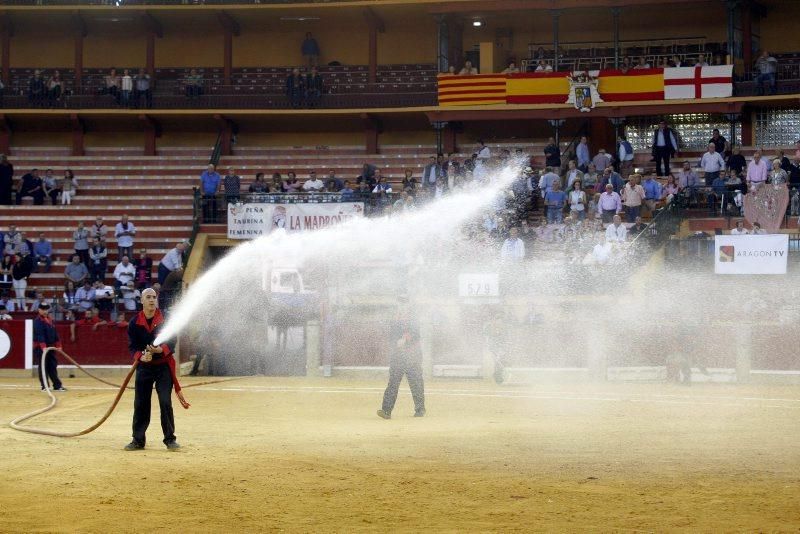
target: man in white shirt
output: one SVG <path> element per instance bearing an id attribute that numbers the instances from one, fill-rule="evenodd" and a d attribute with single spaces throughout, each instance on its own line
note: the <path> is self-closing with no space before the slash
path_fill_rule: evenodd
<path id="1" fill-rule="evenodd" d="M 745 228 L 744 229 L 743 221 L 739 220 L 736 224 L 735 228 L 731 230 L 730 235 L 749 235 L 749 231 Z"/>
<path id="2" fill-rule="evenodd" d="M 491 151 L 489 147 L 485 143 L 483 140 L 479 140 L 479 146 L 477 150 L 477 158 L 480 160 L 488 160 L 491 156 Z"/>
<path id="3" fill-rule="evenodd" d="M 512 227 L 509 233 L 509 237 L 504 242 L 501 249 L 501 261 L 518 262 L 524 259 L 525 252 L 525 246 L 523 241 L 518 236 L 518 230 L 516 227 Z"/>
<path id="4" fill-rule="evenodd" d="M 124 307 L 126 311 L 137 311 L 137 301 L 141 296 L 139 291 L 135 289 L 134 283 L 131 281 L 121 288 L 123 303 Z"/>
<path id="5" fill-rule="evenodd" d="M 707 153 L 704 153 L 700 161 L 700 167 L 704 170 L 705 178 L 705 184 L 710 187 L 715 179 L 719 177 L 720 173 L 725 167 L 725 161 L 721 154 L 716 151 L 715 143 L 709 143 L 707 149 Z"/>
<path id="6" fill-rule="evenodd" d="M 591 256 L 595 263 L 600 265 L 604 265 L 608 263 L 611 257 L 612 251 L 612 245 L 608 242 L 605 234 L 600 234 L 600 242 L 594 246 Z"/>
<path id="7" fill-rule="evenodd" d="M 123 256 L 122 260 L 115 268 L 113 275 L 115 279 L 115 287 L 118 289 L 126 284 L 130 281 L 134 281 L 136 272 L 136 268 L 129 260 L 128 256 Z"/>
<path id="8" fill-rule="evenodd" d="M 627 227 L 623 225 L 620 215 L 615 215 L 612 223 L 607 227 L 605 236 L 607 241 L 611 243 L 620 243 L 625 242 L 627 235 Z"/>
<path id="9" fill-rule="evenodd" d="M 129 222 L 128 215 L 123 215 L 120 222 L 115 226 L 115 236 L 118 242 L 118 262 L 124 256 L 133 257 L 134 237 L 136 233 L 136 229 L 132 222 Z"/>
<path id="10" fill-rule="evenodd" d="M 180 242 L 164 256 L 159 263 L 158 270 L 158 283 L 163 286 L 168 275 L 172 272 L 183 268 L 183 253 L 186 247 L 186 242 Z"/>
<path id="11" fill-rule="evenodd" d="M 324 182 L 317 177 L 315 171 L 311 171 L 309 174 L 309 179 L 304 183 L 302 187 L 303 191 L 311 193 L 317 193 L 321 191 L 324 187 Z"/>

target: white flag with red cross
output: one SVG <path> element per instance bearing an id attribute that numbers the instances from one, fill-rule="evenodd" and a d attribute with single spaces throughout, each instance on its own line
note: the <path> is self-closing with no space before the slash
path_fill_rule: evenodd
<path id="1" fill-rule="evenodd" d="M 664 68 L 664 99 L 693 99 L 731 97 L 733 92 L 732 77 L 733 65 L 722 65 L 718 66 Z"/>

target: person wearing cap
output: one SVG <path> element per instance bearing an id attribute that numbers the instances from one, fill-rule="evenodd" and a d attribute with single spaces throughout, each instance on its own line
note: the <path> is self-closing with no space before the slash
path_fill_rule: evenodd
<path id="1" fill-rule="evenodd" d="M 129 348 L 131 355 L 138 364 L 136 369 L 132 440 L 124 449 L 128 451 L 141 450 L 145 448 L 146 440 L 146 431 L 150 422 L 152 390 L 154 385 L 157 393 L 161 416 L 161 424 L 164 437 L 163 442 L 170 451 L 180 449 L 174 433 L 175 426 L 171 400 L 171 394 L 173 387 L 182 406 L 187 409 L 190 405 L 183 396 L 176 374 L 176 365 L 173 356 L 174 342 L 170 341 L 157 346 L 153 345 L 163 326 L 164 318 L 157 306 L 158 296 L 154 289 L 148 288 L 142 292 L 142 311 L 133 316 L 128 325 Z"/>
<path id="2" fill-rule="evenodd" d="M 49 347 L 61 348 L 61 343 L 54 322 L 49 316 L 50 306 L 47 302 L 41 302 L 38 307 L 38 314 L 33 322 L 34 362 L 39 368 L 38 374 L 42 391 L 46 389 L 46 384 L 45 380 L 52 383 L 52 389 L 56 391 L 66 391 L 61 381 L 58 376 L 57 369 L 58 363 L 55 352 L 51 352 L 46 359 L 44 373 L 41 368 L 41 359 L 45 350 Z"/>
<path id="3" fill-rule="evenodd" d="M 390 419 L 396 400 L 400 383 L 405 374 L 408 381 L 415 407 L 414 417 L 423 417 L 425 413 L 424 386 L 421 359 L 422 359 L 419 329 L 411 317 L 407 301 L 402 300 L 399 305 L 397 318 L 389 324 L 389 338 L 393 343 L 390 357 L 389 376 L 389 382 L 385 391 L 381 409 L 377 410 L 377 415 L 384 419 Z"/>

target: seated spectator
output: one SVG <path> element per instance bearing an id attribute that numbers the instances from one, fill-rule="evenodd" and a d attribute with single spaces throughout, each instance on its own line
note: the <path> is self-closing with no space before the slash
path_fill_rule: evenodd
<path id="1" fill-rule="evenodd" d="M 22 198 L 27 197 L 32 197 L 34 205 L 43 205 L 45 193 L 42 180 L 39 176 L 38 169 L 32 169 L 30 172 L 25 174 L 21 179 L 20 187 L 17 193 L 16 204 L 20 206 Z"/>
<path id="2" fill-rule="evenodd" d="M 325 186 L 328 192 L 340 192 L 344 187 L 344 182 L 340 178 L 336 177 L 335 172 L 332 168 L 325 182 Z"/>
<path id="3" fill-rule="evenodd" d="M 389 194 L 393 192 L 390 184 L 384 180 L 380 173 L 376 173 L 376 182 L 372 190 L 372 194 L 377 194 L 384 193 Z"/>
<path id="4" fill-rule="evenodd" d="M 46 239 L 44 232 L 39 232 L 39 240 L 33 245 L 33 253 L 36 264 L 36 272 L 38 272 L 40 268 L 43 268 L 45 273 L 49 273 L 51 268 L 52 260 L 52 243 Z"/>
<path id="5" fill-rule="evenodd" d="M 190 98 L 200 97 L 203 93 L 203 89 L 204 83 L 202 75 L 198 73 L 196 69 L 191 69 L 189 74 L 186 78 L 185 86 L 186 96 Z"/>
<path id="6" fill-rule="evenodd" d="M 134 94 L 134 99 L 133 103 L 135 108 L 142 107 L 142 97 L 145 101 L 144 106 L 146 108 L 152 108 L 152 99 L 151 78 L 144 68 L 140 68 L 137 75 L 133 78 Z"/>
<path id="7" fill-rule="evenodd" d="M 594 164 L 589 164 L 587 172 L 583 174 L 582 182 L 584 189 L 589 189 L 594 190 L 601 178 Z"/>
<path id="8" fill-rule="evenodd" d="M 415 177 L 414 179 L 412 170 L 407 168 L 404 172 L 404 177 L 402 183 L 403 190 L 412 192 L 416 191 L 417 181 Z"/>
<path id="9" fill-rule="evenodd" d="M 470 60 L 465 60 L 464 67 L 460 70 L 459 75 L 475 75 L 479 74 L 478 69 L 473 66 Z"/>
<path id="10" fill-rule="evenodd" d="M 138 309 L 141 299 L 141 295 L 140 291 L 135 289 L 135 284 L 131 281 L 121 288 L 121 292 L 122 296 L 124 309 L 127 311 L 135 311 Z"/>
<path id="11" fill-rule="evenodd" d="M 676 178 L 670 174 L 667 178 L 667 182 L 662 191 L 663 198 L 664 198 L 667 204 L 671 203 L 675 196 L 680 190 L 677 184 Z"/>
<path id="12" fill-rule="evenodd" d="M 600 242 L 594 246 L 591 255 L 591 262 L 600 265 L 605 265 L 610 261 L 613 251 L 612 244 L 607 239 L 606 234 L 600 234 Z"/>
<path id="13" fill-rule="evenodd" d="M 627 237 L 627 227 L 622 222 L 620 215 L 614 215 L 612 223 L 606 228 L 606 241 L 612 243 L 621 243 L 625 241 Z"/>
<path id="14" fill-rule="evenodd" d="M 4 309 L 0 307 L 0 321 L 9 321 L 13 319 L 13 317 Z"/>
<path id="15" fill-rule="evenodd" d="M 646 60 L 644 56 L 640 56 L 638 60 L 638 63 L 634 66 L 634 70 L 649 69 L 651 68 L 651 66 Z"/>
<path id="16" fill-rule="evenodd" d="M 129 262 L 129 257 L 126 255 L 122 257 L 122 261 L 116 266 L 113 274 L 115 281 L 114 285 L 116 289 L 118 289 L 130 281 L 134 281 L 136 273 L 136 269 L 133 264 Z"/>
<path id="17" fill-rule="evenodd" d="M 43 178 L 42 176 L 42 185 L 44 194 L 51 199 L 51 203 L 54 207 L 57 204 L 58 197 L 62 190 L 59 186 L 58 181 L 53 175 L 52 169 L 47 169 Z"/>
<path id="18" fill-rule="evenodd" d="M 248 192 L 254 194 L 258 194 L 269 193 L 269 188 L 268 184 L 264 180 L 264 173 L 260 172 L 256 174 L 255 181 L 248 187 Z"/>
<path id="19" fill-rule="evenodd" d="M 64 291 L 62 297 L 62 304 L 65 309 L 75 311 L 79 309 L 79 302 L 77 298 L 77 293 L 75 288 L 75 284 L 71 281 L 66 281 L 64 287 Z"/>
<path id="20" fill-rule="evenodd" d="M 705 54 L 699 54 L 694 66 L 705 67 L 709 66 L 708 62 L 707 62 Z"/>
<path id="21" fill-rule="evenodd" d="M 137 288 L 145 288 L 150 286 L 152 279 L 152 272 L 153 260 L 147 255 L 147 251 L 145 249 L 141 249 L 139 258 L 135 260 L 134 264 L 136 269 L 135 281 Z"/>
<path id="22" fill-rule="evenodd" d="M 305 81 L 298 68 L 294 68 L 287 78 L 285 83 L 286 91 L 286 95 L 292 108 L 296 108 L 301 107 L 305 93 Z"/>
<path id="23" fill-rule="evenodd" d="M 8 311 L 12 313 L 16 311 L 16 303 L 7 290 L 2 290 L 0 293 L 0 310 Z"/>
<path id="24" fill-rule="evenodd" d="M 680 67 L 682 66 L 682 62 L 679 56 L 677 55 L 673 55 L 669 63 L 670 63 L 670 67 Z"/>
<path id="25" fill-rule="evenodd" d="M 274 193 L 280 193 L 284 190 L 282 188 L 283 184 L 283 180 L 280 173 L 275 172 L 272 176 L 272 182 L 270 186 L 270 190 Z"/>
<path id="26" fill-rule="evenodd" d="M 623 73 L 627 73 L 633 66 L 629 57 L 625 56 L 622 60 L 620 64 L 620 69 Z"/>
<path id="27" fill-rule="evenodd" d="M 76 255 L 73 255 L 71 263 L 67 264 L 65 271 L 65 276 L 68 281 L 73 283 L 77 287 L 89 281 L 89 272 L 86 266 L 81 260 L 80 256 Z"/>
<path id="28" fill-rule="evenodd" d="M 296 193 L 300 190 L 301 186 L 297 178 L 295 173 L 292 171 L 288 171 L 286 180 L 282 183 L 282 191 L 285 193 Z"/>
<path id="29" fill-rule="evenodd" d="M 117 317 L 116 321 L 112 323 L 108 323 L 111 325 L 121 329 L 127 329 L 129 325 L 125 312 L 120 312 Z"/>
<path id="30" fill-rule="evenodd" d="M 110 286 L 105 285 L 103 281 L 97 280 L 93 286 L 95 293 L 95 305 L 105 316 L 114 308 L 114 289 Z"/>
<path id="31" fill-rule="evenodd" d="M 308 106 L 312 108 L 319 106 L 320 101 L 324 90 L 323 80 L 316 67 L 312 67 L 310 72 L 307 74 L 305 82 L 306 90 L 306 102 Z"/>
<path id="32" fill-rule="evenodd" d="M 339 192 L 342 201 L 350 201 L 354 200 L 355 196 L 355 192 L 350 186 L 350 181 L 344 180 L 342 189 Z"/>
<path id="33" fill-rule="evenodd" d="M 87 277 L 84 281 L 81 287 L 76 290 L 75 298 L 78 302 L 79 310 L 85 311 L 94 307 L 95 303 L 95 290 Z"/>
<path id="34" fill-rule="evenodd" d="M 237 175 L 233 167 L 229 167 L 226 175 L 223 180 L 223 185 L 226 202 L 230 204 L 234 204 L 238 203 L 240 199 L 241 179 L 239 175 Z"/>
<path id="35" fill-rule="evenodd" d="M 678 186 L 681 191 L 688 188 L 691 193 L 694 194 L 696 190 L 700 185 L 700 180 L 698 176 L 691 168 L 691 164 L 687 161 L 685 161 L 678 177 Z"/>
<path id="36" fill-rule="evenodd" d="M 88 328 L 91 327 L 92 331 L 96 331 L 98 327 L 103 326 L 108 324 L 107 321 L 101 319 L 92 307 L 85 310 L 82 318 L 75 321 L 70 325 L 70 338 L 71 342 L 76 342 L 76 327 Z"/>
<path id="37" fill-rule="evenodd" d="M 752 235 L 765 235 L 769 233 L 766 230 L 762 228 L 760 223 L 758 222 L 754 222 L 753 224 Z"/>
<path id="38" fill-rule="evenodd" d="M 537 64 L 536 69 L 535 67 L 534 72 L 544 73 L 548 73 L 553 71 L 553 69 L 549 62 L 543 59 L 540 59 Z"/>
<path id="39" fill-rule="evenodd" d="M 750 232 L 745 228 L 744 229 L 744 224 L 742 220 L 738 220 L 736 223 L 736 227 L 730 231 L 731 236 L 732 235 L 749 235 Z"/>
<path id="40" fill-rule="evenodd" d="M 634 223 L 631 227 L 629 231 L 634 237 L 637 236 L 647 229 L 647 225 L 643 223 L 642 218 L 637 216 Z"/>
<path id="41" fill-rule="evenodd" d="M 520 72 L 520 70 L 516 65 L 515 61 L 511 61 L 508 65 L 501 73 L 504 74 L 516 74 Z"/>
<path id="42" fill-rule="evenodd" d="M 611 185 L 614 192 L 620 193 L 623 188 L 625 183 L 621 176 L 609 166 L 604 169 L 599 185 L 598 191 L 604 191 L 607 185 Z"/>
<path id="43" fill-rule="evenodd" d="M 91 270 L 90 274 L 92 281 L 104 281 L 105 279 L 107 267 L 107 250 L 103 242 L 99 238 L 95 238 L 92 248 L 89 251 Z"/>
<path id="44" fill-rule="evenodd" d="M 311 171 L 309 174 L 309 179 L 303 184 L 302 189 L 304 192 L 311 193 L 318 193 L 322 191 L 325 186 L 322 180 L 318 179 L 315 171 Z"/>
<path id="45" fill-rule="evenodd" d="M 758 89 L 758 95 L 771 94 L 775 94 L 776 88 L 777 59 L 771 56 L 768 51 L 764 50 L 755 62 L 755 71 L 757 74 L 756 81 Z"/>
<path id="46" fill-rule="evenodd" d="M 509 231 L 509 236 L 503 243 L 501 250 L 501 261 L 508 262 L 520 262 L 524 259 L 525 253 L 525 244 L 519 236 L 519 231 L 517 227 L 512 227 Z"/>
<path id="47" fill-rule="evenodd" d="M 47 85 L 43 77 L 41 70 L 36 69 L 29 82 L 28 91 L 28 97 L 31 104 L 36 107 L 44 105 L 47 94 Z"/>

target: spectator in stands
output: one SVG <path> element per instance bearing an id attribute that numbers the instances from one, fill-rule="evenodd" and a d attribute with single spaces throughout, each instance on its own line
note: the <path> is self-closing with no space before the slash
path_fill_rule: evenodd
<path id="1" fill-rule="evenodd" d="M 13 255 L 3 255 L 2 260 L 0 260 L 0 293 L 7 293 L 13 286 L 13 280 L 12 273 L 14 257 Z"/>
<path id="2" fill-rule="evenodd" d="M 13 225 L 9 225 L 9 229 L 3 237 L 3 255 L 13 255 L 17 250 L 22 241 L 22 233 L 17 230 L 16 226 L 12 224 Z"/>
<path id="3" fill-rule="evenodd" d="M 239 175 L 237 175 L 233 167 L 228 167 L 226 175 L 223 180 L 223 186 L 226 203 L 233 204 L 238 203 L 240 199 L 241 183 L 241 179 Z"/>
<path id="4" fill-rule="evenodd" d="M 672 67 L 671 66 L 671 61 L 666 57 L 661 58 L 661 63 L 657 65 L 658 68 L 662 68 L 663 69 Z"/>
<path id="5" fill-rule="evenodd" d="M 592 160 L 592 162 L 597 170 L 597 171 L 602 172 L 606 168 L 612 165 L 613 161 L 613 156 L 607 153 L 605 149 L 601 148 L 596 156 Z"/>
<path id="6" fill-rule="evenodd" d="M 436 156 L 431 156 L 428 164 L 423 168 L 422 179 L 422 185 L 426 188 L 435 188 L 436 184 L 442 177 L 442 172 L 441 167 L 438 165 Z"/>
<path id="7" fill-rule="evenodd" d="M 608 243 L 620 243 L 625 242 L 627 235 L 627 227 L 623 224 L 620 215 L 614 215 L 613 218 L 612 223 L 607 227 L 605 236 Z"/>
<path id="8" fill-rule="evenodd" d="M 650 173 L 643 182 L 642 185 L 645 195 L 644 203 L 650 213 L 650 217 L 654 216 L 657 203 L 663 198 L 663 187 L 657 179 L 656 173 Z M 674 183 L 674 178 L 671 179 Z"/>
<path id="9" fill-rule="evenodd" d="M 9 321 L 13 319 L 13 317 L 7 312 L 8 311 L 1 306 L 0 307 L 0 320 L 5 321 Z M 0 304 L 2 304 L 2 302 L 0 299 Z"/>
<path id="10" fill-rule="evenodd" d="M 90 232 L 85 228 L 84 223 L 80 221 L 77 228 L 73 233 L 74 247 L 75 253 L 79 256 L 82 263 L 87 266 L 91 265 L 89 255 L 89 246 Z"/>
<path id="11" fill-rule="evenodd" d="M 117 101 L 119 101 L 120 82 L 120 78 L 117 74 L 116 69 L 112 68 L 107 76 L 104 77 L 104 86 L 101 93 L 110 95 Z"/>
<path id="12" fill-rule="evenodd" d="M 545 168 L 545 173 L 541 175 L 538 185 L 542 198 L 545 198 L 547 193 L 553 191 L 553 186 L 557 181 L 560 187 L 560 177 L 554 171 L 554 169 L 549 166 Z"/>
<path id="13" fill-rule="evenodd" d="M 26 311 L 26 290 L 28 283 L 28 279 L 34 271 L 34 263 L 33 256 L 24 252 L 15 256 L 15 260 L 12 269 L 12 283 L 17 301 L 17 306 L 20 311 Z"/>
<path id="14" fill-rule="evenodd" d="M 603 172 L 602 177 L 599 183 L 598 191 L 605 191 L 606 185 L 610 184 L 614 192 L 620 193 L 625 184 L 625 182 L 619 174 L 611 167 L 607 167 Z"/>
<path id="15" fill-rule="evenodd" d="M 724 157 L 730 154 L 730 145 L 725 137 L 721 135 L 719 129 L 714 128 L 712 132 L 712 136 L 708 143 L 714 143 L 716 152 Z"/>
<path id="16" fill-rule="evenodd" d="M 100 280 L 96 280 L 93 285 L 93 288 L 95 292 L 95 306 L 103 316 L 109 316 L 114 306 L 113 302 L 115 293 L 114 289 L 110 286 L 106 286 L 104 282 Z"/>
<path id="17" fill-rule="evenodd" d="M 769 174 L 768 178 L 770 183 L 777 185 L 778 184 L 787 184 L 788 180 L 788 175 L 786 171 L 781 168 L 781 159 L 775 159 L 772 163 L 772 169 Z"/>
<path id="18" fill-rule="evenodd" d="M 567 191 L 572 189 L 572 185 L 576 180 L 581 181 L 583 180 L 584 173 L 577 168 L 577 162 L 574 160 L 570 160 L 568 163 L 568 167 L 566 175 L 567 186 L 566 184 Z"/>
<path id="19" fill-rule="evenodd" d="M 138 108 L 142 106 L 142 98 L 144 98 L 144 108 L 152 108 L 152 100 L 151 77 L 143 68 L 140 68 L 134 80 L 134 107 Z"/>
<path id="20" fill-rule="evenodd" d="M 379 169 L 375 168 L 371 168 L 372 172 L 362 172 L 362 174 L 357 177 L 356 182 L 358 184 L 365 184 L 370 192 L 377 182 L 377 179 L 380 173 Z M 437 169 L 441 170 L 441 167 L 437 165 Z"/>
<path id="21" fill-rule="evenodd" d="M 591 162 L 591 158 L 589 149 L 588 144 L 588 140 L 587 136 L 581 136 L 580 141 L 576 147 L 575 151 L 577 162 L 578 167 L 582 172 L 586 172 L 588 170 L 588 166 Z"/>
<path id="22" fill-rule="evenodd" d="M 260 172 L 255 175 L 255 180 L 248 188 L 248 192 L 252 194 L 258 194 L 269 193 L 269 188 L 268 184 L 264 180 L 264 173 Z"/>
<path id="23" fill-rule="evenodd" d="M 302 187 L 302 190 L 307 193 L 319 193 L 324 189 L 325 185 L 323 181 L 318 178 L 315 171 L 311 171 L 309 174 L 309 179 L 305 181 Z"/>
<path id="24" fill-rule="evenodd" d="M 355 197 L 355 193 L 351 186 L 349 180 L 344 180 L 342 189 L 339 192 L 341 196 L 341 201 L 352 201 Z"/>
<path id="25" fill-rule="evenodd" d="M 202 199 L 203 197 L 204 217 L 204 221 L 211 223 L 216 222 L 217 212 L 217 195 L 222 180 L 220 176 L 217 172 L 213 164 L 209 164 L 200 176 Z"/>
<path id="26" fill-rule="evenodd" d="M 560 187 L 560 181 L 554 181 L 552 184 L 552 190 L 546 193 L 544 200 L 547 207 L 547 220 L 548 224 L 560 224 L 563 220 L 563 210 L 566 200 L 566 196 Z"/>
<path id="27" fill-rule="evenodd" d="M 682 191 L 688 188 L 692 194 L 693 194 L 700 185 L 700 181 L 698 176 L 691 168 L 690 162 L 684 161 L 682 169 L 679 174 L 678 181 L 678 188 Z"/>
<path id="28" fill-rule="evenodd" d="M 136 234 L 136 229 L 133 223 L 129 221 L 128 214 L 123 214 L 120 222 L 116 224 L 115 232 L 115 237 L 117 238 L 118 254 L 118 261 L 125 256 L 129 258 L 133 256 L 134 238 Z"/>
<path id="29" fill-rule="evenodd" d="M 300 190 L 301 186 L 298 180 L 294 171 L 288 171 L 286 180 L 282 183 L 282 189 L 284 193 L 296 193 Z"/>
<path id="30" fill-rule="evenodd" d="M 548 140 L 548 144 L 544 147 L 545 163 L 547 167 L 557 168 L 561 168 L 561 152 L 559 147 L 554 138 L 550 137 Z"/>
<path id="31" fill-rule="evenodd" d="M 614 191 L 612 184 L 605 184 L 605 191 L 600 196 L 597 206 L 598 211 L 601 215 L 603 224 L 611 222 L 613 217 L 622 211 L 622 205 L 620 195 Z"/>
<path id="32" fill-rule="evenodd" d="M 553 71 L 553 69 L 549 62 L 543 59 L 537 62 L 537 66 L 534 70 L 534 72 L 544 73 Z"/>
<path id="33" fill-rule="evenodd" d="M 274 193 L 278 193 L 282 192 L 283 180 L 281 174 L 275 171 L 272 176 L 272 183 L 269 189 Z"/>
<path id="34" fill-rule="evenodd" d="M 500 73 L 504 74 L 516 74 L 520 72 L 520 70 L 516 65 L 515 61 L 510 61 L 512 62 L 509 62 L 507 67 Z"/>
<path id="35" fill-rule="evenodd" d="M 634 66 L 631 64 L 631 60 L 628 56 L 624 56 L 626 57 L 623 57 L 619 67 L 623 74 L 628 72 Z"/>
<path id="36" fill-rule="evenodd" d="M 762 228 L 760 223 L 758 222 L 754 222 L 752 226 L 752 230 L 751 234 L 754 235 L 765 235 L 769 233 L 764 229 Z"/>
<path id="37" fill-rule="evenodd" d="M 130 262 L 128 256 L 124 255 L 119 263 L 115 267 L 113 274 L 115 280 L 114 287 L 117 289 L 131 281 L 135 281 L 136 270 L 135 266 Z"/>
<path id="38" fill-rule="evenodd" d="M 647 225 L 643 223 L 642 218 L 637 216 L 634 223 L 630 228 L 629 233 L 635 237 L 642 233 L 647 229 Z"/>
<path id="39" fill-rule="evenodd" d="M 19 243 L 15 246 L 14 253 L 21 256 L 23 255 L 32 254 L 33 250 L 33 244 L 25 236 L 25 232 L 19 232 Z"/>
<path id="40" fill-rule="evenodd" d="M 672 67 L 682 67 L 682 63 L 679 55 L 673 55 L 669 62 L 669 66 Z"/>
<path id="41" fill-rule="evenodd" d="M 470 60 L 466 60 L 462 69 L 460 70 L 459 75 L 475 75 L 479 74 L 478 69 L 473 66 Z"/>
<path id="42" fill-rule="evenodd" d="M 413 171 L 407 167 L 404 171 L 404 176 L 402 180 L 402 189 L 412 194 L 416 191 L 417 181 L 413 176 Z"/>
<path id="43" fill-rule="evenodd" d="M 45 81 L 40 70 L 36 69 L 29 82 L 28 93 L 29 102 L 35 107 L 43 105 L 47 90 Z"/>
<path id="44" fill-rule="evenodd" d="M 336 176 L 334 169 L 330 169 L 328 177 L 324 180 L 325 190 L 328 192 L 336 193 L 340 192 L 344 185 L 344 181 Z"/>
<path id="45" fill-rule="evenodd" d="M 305 93 L 305 81 L 300 73 L 300 69 L 294 68 L 286 80 L 286 96 L 288 97 L 291 107 L 296 108 L 301 107 Z"/>
<path id="46" fill-rule="evenodd" d="M 630 175 L 633 171 L 633 167 L 635 154 L 632 145 L 628 142 L 624 136 L 617 137 L 618 147 L 619 173 L 624 180 L 627 180 Z"/>
<path id="47" fill-rule="evenodd" d="M 623 189 L 622 198 L 622 202 L 625 207 L 628 221 L 629 223 L 633 223 L 636 217 L 640 215 L 641 206 L 645 199 L 645 193 L 643 187 L 638 183 L 642 176 L 634 174 Z"/>
<path id="48" fill-rule="evenodd" d="M 590 164 L 587 172 L 583 176 L 582 182 L 584 189 L 591 189 L 593 192 L 601 180 L 601 175 L 597 171 L 594 164 Z"/>
<path id="49" fill-rule="evenodd" d="M 92 331 L 96 331 L 98 327 L 103 326 L 108 324 L 108 321 L 102 320 L 92 307 L 83 309 L 83 318 L 74 321 L 70 326 L 70 331 L 71 335 L 70 339 L 73 344 L 76 340 L 76 327 L 91 327 Z"/>
<path id="50" fill-rule="evenodd" d="M 191 69 L 189 74 L 186 78 L 185 85 L 186 96 L 189 98 L 195 98 L 201 96 L 203 93 L 203 76 L 198 73 L 196 69 Z"/>
<path id="51" fill-rule="evenodd" d="M 667 124 L 663 119 L 659 124 L 653 135 L 652 152 L 654 158 L 656 162 L 656 171 L 659 176 L 665 176 L 669 174 L 670 170 L 670 159 L 678 150 L 678 144 L 677 137 L 672 129 Z"/>
<path id="52" fill-rule="evenodd" d="M 11 205 L 12 203 L 13 182 L 14 168 L 5 154 L 0 154 L 0 205 Z"/>
<path id="53" fill-rule="evenodd" d="M 313 108 L 318 107 L 324 90 L 324 85 L 323 80 L 316 67 L 312 67 L 310 72 L 307 74 L 305 82 L 306 90 L 306 102 L 309 108 Z"/>
<path id="54" fill-rule="evenodd" d="M 183 270 L 183 255 L 186 248 L 186 243 L 182 242 L 178 242 L 174 248 L 167 252 L 159 263 L 158 272 L 158 283 L 163 285 L 170 274 L 174 272 L 178 272 Z"/>
<path id="55" fill-rule="evenodd" d="M 107 267 L 107 250 L 105 244 L 99 237 L 94 237 L 93 245 L 89 252 L 91 263 L 91 269 L 90 273 L 92 281 L 104 281 L 105 279 Z"/>
<path id="56" fill-rule="evenodd" d="M 62 184 L 62 205 L 71 205 L 71 200 L 76 195 L 78 184 L 71 169 L 67 169 Z"/>
<path id="57" fill-rule="evenodd" d="M 44 197 L 45 194 L 42 180 L 39 176 L 38 169 L 33 168 L 30 172 L 25 174 L 22 178 L 19 190 L 17 194 L 16 204 L 20 205 L 23 197 L 32 197 L 34 205 L 43 205 Z"/>
<path id="58" fill-rule="evenodd" d="M 500 258 L 501 256 L 501 261 L 517 263 L 523 261 L 525 254 L 525 244 L 519 236 L 519 230 L 516 226 L 509 229 L 509 237 L 502 244 Z"/>
<path id="59" fill-rule="evenodd" d="M 710 186 L 714 180 L 720 176 L 720 172 L 725 169 L 725 163 L 724 159 L 720 153 L 716 151 L 716 144 L 713 142 L 709 142 L 707 146 L 707 150 L 703 155 L 700 161 L 700 166 L 704 172 L 705 182 L 706 186 Z"/>
<path id="60" fill-rule="evenodd" d="M 573 220 L 583 221 L 586 216 L 587 198 L 583 188 L 582 182 L 579 179 L 574 181 L 569 191 L 568 201 L 570 208 L 570 218 Z"/>
<path id="61" fill-rule="evenodd" d="M 308 67 L 316 67 L 319 63 L 320 49 L 318 43 L 311 32 L 307 32 L 304 40 L 301 46 L 301 52 Z"/>
<path id="62" fill-rule="evenodd" d="M 152 269 L 153 263 L 152 259 L 148 257 L 146 249 L 141 249 L 139 258 L 134 261 L 134 263 L 136 270 L 136 276 L 135 280 L 137 288 L 144 288 L 149 287 L 152 279 Z"/>
<path id="63" fill-rule="evenodd" d="M 741 148 L 737 145 L 732 148 L 732 153 L 728 160 L 727 164 L 729 169 L 735 171 L 737 175 L 741 175 L 744 171 L 747 163 L 744 157 L 741 153 Z"/>
<path id="64" fill-rule="evenodd" d="M 106 242 L 109 229 L 105 224 L 102 216 L 96 216 L 94 224 L 90 228 L 90 237 L 92 240 L 96 239 L 100 239 L 104 243 Z"/>
<path id="65" fill-rule="evenodd" d="M 75 311 L 79 308 L 79 302 L 76 295 L 75 283 L 71 280 L 67 280 L 64 285 L 64 291 L 62 295 L 62 304 L 65 309 Z"/>
<path id="66" fill-rule="evenodd" d="M 36 264 L 36 272 L 38 272 L 39 268 L 43 267 L 45 273 L 49 273 L 51 268 L 52 260 L 52 243 L 46 239 L 44 233 L 40 231 L 38 240 L 33 247 L 33 253 Z"/>
<path id="67" fill-rule="evenodd" d="M 42 177 L 43 194 L 50 198 L 52 204 L 54 207 L 57 203 L 58 196 L 61 192 L 61 188 L 58 187 L 58 180 L 53 175 L 52 169 L 47 169 L 44 177 Z"/>
<path id="68" fill-rule="evenodd" d="M 758 74 L 756 80 L 758 91 L 758 95 L 764 95 L 766 91 L 769 94 L 775 94 L 776 90 L 777 59 L 771 56 L 768 51 L 764 50 L 755 63 L 755 69 Z"/>
<path id="69" fill-rule="evenodd" d="M 644 56 L 640 56 L 637 63 L 633 68 L 635 69 L 633 70 L 650 69 L 651 65 L 647 62 L 645 57 Z"/>
<path id="70" fill-rule="evenodd" d="M 768 167 L 766 162 L 762 157 L 762 151 L 759 149 L 754 152 L 753 158 L 748 165 L 746 178 L 747 182 L 748 190 L 756 191 L 761 184 L 765 183 L 768 177 Z"/>
<path id="71" fill-rule="evenodd" d="M 707 62 L 705 54 L 699 54 L 694 66 L 705 67 L 709 66 L 708 62 Z"/>
<path id="72" fill-rule="evenodd" d="M 128 107 L 130 106 L 132 91 L 133 93 L 133 78 L 130 74 L 129 69 L 124 69 L 123 74 L 120 80 L 120 102 L 123 107 Z"/>
<path id="73" fill-rule="evenodd" d="M 386 182 L 382 176 L 378 173 L 376 173 L 376 182 L 372 190 L 372 194 L 391 194 L 393 191 L 390 183 Z M 440 185 L 444 186 L 445 181 L 443 181 L 436 185 Z"/>
<path id="74" fill-rule="evenodd" d="M 730 231 L 731 236 L 732 235 L 749 235 L 750 232 L 745 228 L 744 229 L 744 224 L 742 220 L 738 220 L 736 223 L 736 227 Z"/>
<path id="75" fill-rule="evenodd" d="M 136 289 L 133 282 L 129 282 L 121 288 L 121 293 L 123 302 L 123 306 L 126 311 L 136 311 L 138 308 L 140 303 L 141 295 L 140 291 Z"/>
<path id="76" fill-rule="evenodd" d="M 47 92 L 48 102 L 50 106 L 55 106 L 61 98 L 63 91 L 63 81 L 58 70 L 54 70 L 53 75 L 47 80 Z"/>
<path id="77" fill-rule="evenodd" d="M 451 65 L 450 65 L 447 70 L 446 74 L 449 75 L 457 75 L 456 69 L 455 66 Z"/>

